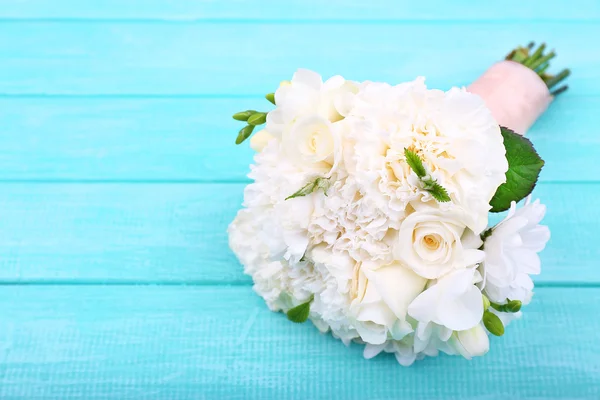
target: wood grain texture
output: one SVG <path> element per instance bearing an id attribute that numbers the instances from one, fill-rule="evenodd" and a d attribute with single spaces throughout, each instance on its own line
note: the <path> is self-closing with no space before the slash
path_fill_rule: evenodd
<path id="1" fill-rule="evenodd" d="M 392 356 L 381 355 L 371 360 L 363 360 L 360 345 L 345 346 L 328 335 L 322 335 L 310 324 L 294 325 L 281 314 L 271 313 L 249 287 L 63 287 L 59 286 L 29 287 L 9 286 L 0 289 L 0 348 L 5 355 L 0 367 L 0 397 L 8 399 L 54 398 L 119 399 L 365 399 L 498 399 L 517 398 L 540 399 L 595 399 L 600 395 L 600 341 L 594 340 L 600 327 L 600 289 L 539 289 L 524 318 L 508 327 L 505 336 L 491 339 L 491 350 L 486 357 L 469 361 L 456 357 L 444 356 L 419 363 L 408 369 L 398 366 Z"/>
<path id="2" fill-rule="evenodd" d="M 243 0 L 228 0 L 225 6 L 222 2 L 211 0 L 176 1 L 166 0 L 97 0 L 90 2 L 71 0 L 2 0 L 0 11 L 0 18 L 60 18 L 89 19 L 107 18 L 122 19 L 158 19 L 162 20 L 231 19 L 244 21 L 315 20 L 363 20 L 367 19 L 388 20 L 422 20 L 431 21 L 458 20 L 475 21 L 483 19 L 496 20 L 512 19 L 519 20 L 571 20 L 578 21 L 594 19 L 600 17 L 600 7 L 595 0 L 576 0 L 568 2 L 557 1 L 545 2 L 543 7 L 533 1 L 506 0 L 500 5 L 490 5 L 476 1 L 466 1 L 464 7 L 458 7 L 453 3 L 442 0 L 432 0 L 417 2 L 406 0 L 377 0 L 368 2 L 352 0 L 332 0 L 325 2 L 318 0 L 288 0 L 284 2 L 273 0 L 262 0 L 253 4 Z"/>
<path id="3" fill-rule="evenodd" d="M 249 284 L 251 280 L 242 273 L 242 268 L 228 248 L 226 229 L 241 206 L 244 184 L 28 184 L 0 184 L 0 280 L 14 282 L 43 281 L 94 282 L 184 282 Z M 549 206 L 545 221 L 553 235 L 546 249 L 541 253 L 543 273 L 535 280 L 540 283 L 600 283 L 598 264 L 600 248 L 581 238 L 594 238 L 600 223 L 600 212 L 590 199 L 600 198 L 600 184 L 541 184 L 533 194 Z"/>
<path id="4" fill-rule="evenodd" d="M 544 40 L 559 51 L 559 57 L 553 66 L 558 70 L 567 65 L 574 69 L 568 85 L 579 95 L 600 94 L 600 53 L 592 51 L 600 34 L 600 24 L 528 23 L 416 23 L 365 24 L 353 23 L 331 24 L 324 23 L 296 24 L 179 23 L 73 22 L 21 22 L 15 23 L 0 23 L 0 37 L 11 39 L 0 41 L 0 94 L 30 95 L 36 94 L 89 95 L 116 94 L 145 94 L 166 95 L 201 94 L 260 95 L 270 92 L 284 79 L 288 79 L 298 67 L 312 68 L 325 76 L 340 74 L 350 79 L 384 81 L 394 83 L 406 81 L 421 75 L 426 76 L 431 87 L 443 88 L 470 83 L 493 63 L 503 58 L 509 50 L 532 39 Z"/>
<path id="5" fill-rule="evenodd" d="M 230 117 L 233 113 L 246 109 L 271 109 L 270 105 L 263 97 L 247 98 L 116 98 L 0 98 L 0 117 L 3 139 L 0 148 L 0 180 L 96 180 L 193 181 L 204 182 L 245 180 L 254 153 L 247 143 L 235 147 L 234 142 L 238 130 L 244 125 Z M 547 163 L 541 176 L 541 181 L 597 181 L 600 176 L 600 163 L 590 163 L 589 159 L 600 153 L 600 135 L 590 127 L 595 125 L 600 104 L 600 96 L 587 97 L 567 93 L 557 100 L 528 134 Z"/>
<path id="6" fill-rule="evenodd" d="M 14 184 L 5 186 L 0 192 L 0 231 L 2 235 L 0 249 L 0 276 L 21 281 L 47 279 L 108 282 L 117 281 L 214 281 L 234 283 L 240 280 L 248 281 L 240 272 L 241 267 L 228 249 L 226 229 L 242 202 L 243 185 L 216 185 L 172 184 L 150 185 L 139 184 L 43 185 Z"/>
<path id="7" fill-rule="evenodd" d="M 478 1 L 340 0 L 182 1 L 160 0 L 0 0 L 0 399 L 430 399 L 600 399 L 600 291 L 599 248 L 593 245 L 600 219 L 594 200 L 600 196 L 599 137 L 596 132 L 600 102 L 600 53 L 595 51 L 600 33 L 600 4 L 597 0 L 484 2 Z M 403 369 L 388 355 L 365 361 L 359 345 L 345 346 L 307 324 L 298 326 L 267 310 L 227 245 L 226 228 L 239 207 L 252 152 L 247 146 L 235 147 L 232 140 L 240 126 L 229 115 L 241 109 L 269 106 L 262 98 L 299 67 L 313 68 L 325 76 L 341 73 L 350 79 L 402 82 L 424 74 L 431 88 L 468 84 L 512 47 L 530 40 L 544 40 L 559 53 L 554 68 L 571 67 L 570 89 L 535 126 L 529 135 L 547 163 L 536 193 L 549 206 L 546 221 L 554 235 L 542 255 L 543 269 L 532 305 L 526 308 L 524 319 L 508 327 L 506 336 L 492 339 L 492 351 L 484 358 L 470 361 L 445 356 Z"/>

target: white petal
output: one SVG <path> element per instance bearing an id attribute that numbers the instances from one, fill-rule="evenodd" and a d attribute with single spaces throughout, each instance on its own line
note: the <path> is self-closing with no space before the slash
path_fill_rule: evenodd
<path id="1" fill-rule="evenodd" d="M 416 359 L 416 355 L 415 354 L 409 355 L 409 356 L 397 353 L 394 353 L 396 359 L 399 364 L 403 366 L 408 367 L 412 365 Z"/>
<path id="2" fill-rule="evenodd" d="M 390 330 L 391 337 L 395 340 L 401 340 L 408 335 L 414 331 L 410 323 L 406 321 L 398 319 L 393 325 Z"/>
<path id="3" fill-rule="evenodd" d="M 485 252 L 481 250 L 471 249 L 467 250 L 463 250 L 463 256 L 461 260 L 461 264 L 464 266 L 472 266 L 483 261 L 485 257 Z"/>
<path id="4" fill-rule="evenodd" d="M 270 140 L 274 138 L 270 133 L 263 129 L 256 133 L 251 136 L 250 141 L 250 147 L 257 152 L 261 152 L 266 146 Z"/>
<path id="5" fill-rule="evenodd" d="M 384 344 L 387 338 L 387 332 L 385 327 L 381 325 L 377 325 L 370 323 L 358 323 L 355 327 L 361 338 L 365 342 L 371 344 L 377 345 Z"/>
<path id="6" fill-rule="evenodd" d="M 323 87 L 324 90 L 332 90 L 340 87 L 345 83 L 345 79 L 341 76 L 339 75 L 335 75 L 324 82 Z"/>
<path id="7" fill-rule="evenodd" d="M 481 356 L 485 354 L 489 351 L 489 338 L 484 328 L 479 324 L 468 330 L 457 332 L 457 338 L 460 346 L 457 346 L 459 351 L 465 358 L 469 359 L 476 356 Z"/>
<path id="8" fill-rule="evenodd" d="M 451 301 L 442 303 L 438 315 L 440 325 L 443 325 L 453 330 L 465 330 L 471 328 L 480 322 L 483 314 L 483 310 L 482 295 L 479 289 L 472 284 L 465 293 Z"/>
<path id="9" fill-rule="evenodd" d="M 298 69 L 293 76 L 292 81 L 293 84 L 297 83 L 305 85 L 310 87 L 316 90 L 320 90 L 322 86 L 322 80 L 321 76 L 317 73 L 313 71 L 306 69 Z"/>
<path id="10" fill-rule="evenodd" d="M 394 313 L 398 318 L 404 320 L 407 312 L 408 306 L 423 290 L 427 281 L 426 279 L 419 276 L 409 269 L 404 267 L 398 263 L 393 263 L 375 270 L 364 270 L 365 275 L 374 286 L 385 303 Z"/>
<path id="11" fill-rule="evenodd" d="M 370 359 L 376 356 L 383 351 L 386 346 L 386 343 L 377 345 L 374 345 L 367 343 L 364 348 L 363 355 L 365 359 Z"/>
<path id="12" fill-rule="evenodd" d="M 415 298 L 408 308 L 408 314 L 419 322 L 429 322 L 435 320 L 437 316 L 437 305 L 441 300 L 442 293 L 439 287 L 433 286 L 423 292 Z"/>

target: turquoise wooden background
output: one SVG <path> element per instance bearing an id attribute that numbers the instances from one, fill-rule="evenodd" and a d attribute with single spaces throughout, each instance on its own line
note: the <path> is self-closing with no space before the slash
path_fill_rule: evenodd
<path id="1" fill-rule="evenodd" d="M 600 398 L 600 247 L 598 242 L 600 182 L 600 3 L 596 0 L 543 1 L 273 0 L 264 1 L 226 0 L 0 0 L 0 399 L 222 399 L 413 399 Z M 448 357 L 427 360 L 405 370 L 390 357 L 363 360 L 360 346 L 346 347 L 308 325 L 297 326 L 266 309 L 227 246 L 226 228 L 240 205 L 252 151 L 233 144 L 239 124 L 229 118 L 233 112 L 266 103 L 262 97 L 298 67 L 314 68 L 326 76 L 339 73 L 349 78 L 401 82 L 424 74 L 433 88 L 468 84 L 510 48 L 533 39 L 546 41 L 560 53 L 554 68 L 571 67 L 570 88 L 528 134 L 548 163 L 536 192 L 546 203 L 553 236 L 543 255 L 543 274 L 536 279 L 536 295 L 521 321 L 510 326 L 504 338 L 493 338 L 489 355 L 472 361 Z"/>

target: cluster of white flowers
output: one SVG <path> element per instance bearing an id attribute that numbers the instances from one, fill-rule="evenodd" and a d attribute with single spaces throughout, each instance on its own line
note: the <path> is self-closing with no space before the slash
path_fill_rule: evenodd
<path id="1" fill-rule="evenodd" d="M 456 87 L 446 92 L 427 89 L 422 79 L 394 86 L 373 82 L 355 83 L 336 76 L 324 82 L 317 73 L 298 69 L 291 81 L 282 83 L 275 94 L 276 109 L 268 113 L 266 127 L 251 138 L 251 145 L 258 153 L 249 176 L 255 181 L 245 189 L 244 207 L 229 228 L 231 247 L 255 283 L 255 289 L 273 311 L 286 312 L 303 304 L 310 307 L 308 318 L 323 332 L 330 331 L 346 344 L 353 341 L 365 344 L 365 357 L 370 358 L 382 351 L 393 353 L 402 366 L 427 356 L 435 356 L 440 351 L 469 358 L 487 353 L 489 345 L 485 313 L 506 323 L 521 313 L 506 309 L 509 303 L 527 304 L 531 298 L 533 285 L 529 275 L 540 273 L 539 253 L 549 238 L 548 228 L 539 225 L 546 208 L 536 201 L 516 210 L 514 204 L 505 220 L 488 230 L 489 203 L 499 186 L 505 182 L 508 165 L 499 126 L 480 98 Z M 407 160 L 407 150 L 419 157 L 427 175 L 418 175 Z M 431 181 L 443 188 L 450 201 L 440 201 L 431 190 Z"/>

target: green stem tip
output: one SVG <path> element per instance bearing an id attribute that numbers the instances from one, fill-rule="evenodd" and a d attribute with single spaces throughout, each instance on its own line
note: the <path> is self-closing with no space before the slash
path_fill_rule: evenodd
<path id="1" fill-rule="evenodd" d="M 547 71 L 550 67 L 550 60 L 556 56 L 554 49 L 545 55 L 546 43 L 541 43 L 533 53 L 531 52 L 535 46 L 535 42 L 531 41 L 526 47 L 519 46 L 511 51 L 504 59 L 519 63 L 533 70 L 544 82 L 549 89 L 551 89 L 559 84 L 567 78 L 570 74 L 570 69 L 565 69 L 556 75 L 548 74 Z M 567 90 L 568 86 L 564 85 L 550 93 L 555 96 Z"/>
<path id="2" fill-rule="evenodd" d="M 564 92 L 568 89 L 568 85 L 564 85 L 551 92 L 551 95 L 555 97 L 560 94 Z"/>
<path id="3" fill-rule="evenodd" d="M 524 65 L 529 67 L 537 60 L 541 57 L 546 46 L 543 42 L 536 50 L 524 63 Z"/>
<path id="4" fill-rule="evenodd" d="M 551 89 L 565 79 L 570 75 L 570 71 L 569 69 L 565 69 L 555 76 L 550 78 L 546 82 L 548 88 Z"/>
<path id="5" fill-rule="evenodd" d="M 556 52 L 552 51 L 550 53 L 537 59 L 534 61 L 529 65 L 527 65 L 530 69 L 534 70 L 550 60 L 551 59 L 556 56 Z"/>

